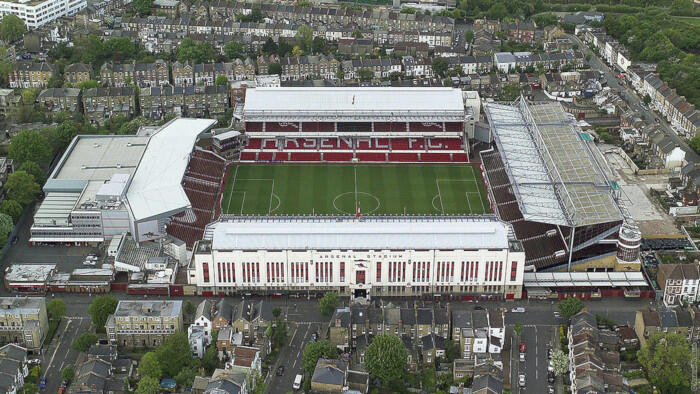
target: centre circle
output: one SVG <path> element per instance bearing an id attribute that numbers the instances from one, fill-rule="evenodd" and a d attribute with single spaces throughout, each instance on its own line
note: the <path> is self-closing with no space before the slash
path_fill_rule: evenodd
<path id="1" fill-rule="evenodd" d="M 360 206 L 360 214 L 370 214 L 376 211 L 380 208 L 380 202 L 378 198 L 370 193 L 362 192 L 345 192 L 336 196 L 333 201 L 333 207 L 339 212 L 346 215 L 355 215 L 357 207 L 355 204 L 356 200 Z"/>

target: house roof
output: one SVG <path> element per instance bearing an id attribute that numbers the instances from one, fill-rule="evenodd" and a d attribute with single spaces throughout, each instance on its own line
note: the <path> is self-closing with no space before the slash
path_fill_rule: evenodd
<path id="1" fill-rule="evenodd" d="M 345 372 L 347 368 L 347 364 L 343 361 L 335 359 L 328 359 L 320 358 L 317 363 L 312 378 L 312 382 L 314 382 L 342 387 L 345 382 Z"/>

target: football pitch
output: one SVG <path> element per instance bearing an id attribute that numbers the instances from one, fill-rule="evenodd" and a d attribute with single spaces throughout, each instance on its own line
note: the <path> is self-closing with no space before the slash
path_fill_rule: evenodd
<path id="1" fill-rule="evenodd" d="M 410 164 L 388 165 L 278 164 L 238 164 L 230 167 L 221 203 L 223 213 L 245 215 L 355 215 L 358 204 L 362 215 L 470 215 L 491 212 L 479 169 L 473 165 L 446 165 Z"/>

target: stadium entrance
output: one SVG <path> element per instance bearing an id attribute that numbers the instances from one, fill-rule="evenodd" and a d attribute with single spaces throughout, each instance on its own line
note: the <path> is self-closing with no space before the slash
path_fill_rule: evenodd
<path id="1" fill-rule="evenodd" d="M 361 298 L 367 298 L 367 290 L 365 289 L 355 289 L 353 292 L 353 297 L 354 299 Z"/>

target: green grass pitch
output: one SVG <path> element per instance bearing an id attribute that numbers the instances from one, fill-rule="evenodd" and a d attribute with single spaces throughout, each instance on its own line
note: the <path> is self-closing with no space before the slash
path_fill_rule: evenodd
<path id="1" fill-rule="evenodd" d="M 473 165 L 439 165 L 417 164 L 380 165 L 286 164 L 238 164 L 230 167 L 221 203 L 223 213 L 250 215 L 355 215 L 358 202 L 362 215 L 453 215 L 480 214 L 491 212 L 479 169 Z"/>

